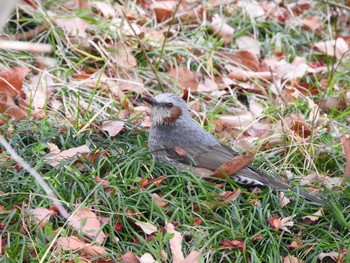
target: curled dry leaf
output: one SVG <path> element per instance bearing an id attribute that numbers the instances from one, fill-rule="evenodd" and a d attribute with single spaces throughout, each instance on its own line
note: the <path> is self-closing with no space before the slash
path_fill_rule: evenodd
<path id="1" fill-rule="evenodd" d="M 303 138 L 308 138 L 311 133 L 311 129 L 310 125 L 306 122 L 305 118 L 302 114 L 298 113 L 296 114 L 291 114 L 285 118 L 285 122 L 290 129 L 291 130 L 296 134 Z"/>
<path id="2" fill-rule="evenodd" d="M 59 153 L 56 153 L 57 150 L 55 148 L 55 152 L 54 154 L 50 153 L 44 157 L 44 161 L 54 167 L 56 167 L 60 162 L 62 160 L 71 158 L 79 154 L 88 153 L 90 152 L 90 150 L 87 145 L 82 145 L 84 146 L 81 146 L 73 148 L 63 151 Z"/>
<path id="3" fill-rule="evenodd" d="M 30 212 L 34 217 L 36 222 L 43 228 L 47 221 L 48 222 L 52 216 L 56 214 L 56 212 L 52 210 L 44 208 L 43 208 L 37 207 L 39 208 L 31 209 L 30 208 Z"/>
<path id="4" fill-rule="evenodd" d="M 87 37 L 87 32 L 85 31 L 89 28 L 90 24 L 86 21 L 78 17 L 70 18 L 66 18 L 62 17 L 62 18 L 50 11 L 48 12 L 54 23 L 59 27 L 61 27 L 66 34 L 72 36 L 77 36 L 83 38 Z"/>
<path id="5" fill-rule="evenodd" d="M 141 228 L 144 232 L 145 234 L 149 235 L 153 233 L 158 231 L 157 227 L 152 224 L 148 222 L 146 222 L 136 221 L 135 224 Z"/>
<path id="6" fill-rule="evenodd" d="M 215 14 L 212 19 L 211 26 L 214 33 L 214 34 L 218 36 L 219 38 L 224 40 L 225 44 L 228 44 L 231 40 L 232 36 L 234 32 L 234 29 L 226 23 L 225 19 L 220 16 L 221 15 Z"/>
<path id="7" fill-rule="evenodd" d="M 285 192 L 279 192 L 279 207 L 282 208 L 286 206 L 286 205 L 290 203 L 290 199 L 285 196 Z"/>
<path id="8" fill-rule="evenodd" d="M 311 215 L 302 217 L 303 221 L 304 224 L 311 225 L 315 223 L 319 220 L 320 217 L 324 215 L 324 212 L 322 208 L 321 208 L 313 214 Z"/>
<path id="9" fill-rule="evenodd" d="M 233 69 L 231 69 L 231 71 L 229 74 L 229 78 L 239 81 L 244 81 L 257 80 L 255 79 L 262 80 L 271 80 L 273 79 L 273 75 L 272 73 L 268 71 L 262 72 L 257 72 L 247 71 L 237 67 Z"/>
<path id="10" fill-rule="evenodd" d="M 290 233 L 290 231 L 287 227 L 295 225 L 294 224 L 294 222 L 290 220 L 294 217 L 292 216 L 291 216 L 280 219 L 274 214 L 272 217 L 267 220 L 270 226 L 275 230 L 281 229 L 285 231 Z"/>
<path id="11" fill-rule="evenodd" d="M 0 95 L 8 94 L 6 95 L 11 96 L 21 95 L 21 91 L 23 83 L 23 81 L 26 76 L 30 71 L 28 68 L 20 67 L 16 67 L 1 71 L 0 72 Z"/>
<path id="12" fill-rule="evenodd" d="M 101 224 L 96 215 L 88 208 L 82 208 L 77 210 L 76 210 L 74 214 L 70 217 L 68 221 L 69 225 L 73 226 L 73 228 L 82 232 L 83 234 L 95 239 L 97 242 L 101 243 L 105 240 L 106 236 L 101 230 L 100 232 L 101 226 Z"/>
<path id="13" fill-rule="evenodd" d="M 107 254 L 107 251 L 101 246 L 89 244 L 87 244 L 79 239 L 80 238 L 73 236 L 69 236 L 71 237 L 61 237 L 57 239 L 57 246 L 66 251 L 78 251 L 86 254 L 92 256 L 97 256 Z"/>
<path id="14" fill-rule="evenodd" d="M 111 137 L 115 136 L 120 133 L 120 132 L 124 127 L 124 122 L 120 121 L 104 121 L 102 125 L 102 130 L 107 131 L 110 137 L 111 135 Z"/>
<path id="15" fill-rule="evenodd" d="M 233 175 L 237 172 L 251 164 L 254 159 L 255 154 L 249 154 L 245 155 L 243 154 L 233 158 L 231 161 L 225 163 L 215 170 L 212 176 L 214 177 L 223 178 Z"/>
<path id="16" fill-rule="evenodd" d="M 319 260 L 323 261 L 324 259 L 328 257 L 332 259 L 333 261 L 338 262 L 343 262 L 342 260 L 344 256 L 343 253 L 337 252 L 330 252 L 326 253 L 320 253 L 318 257 L 319 259 Z"/>

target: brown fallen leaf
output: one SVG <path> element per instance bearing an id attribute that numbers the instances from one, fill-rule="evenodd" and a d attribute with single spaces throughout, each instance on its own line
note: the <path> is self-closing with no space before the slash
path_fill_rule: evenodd
<path id="1" fill-rule="evenodd" d="M 221 39 L 223 39 L 225 44 L 227 44 L 231 42 L 233 33 L 234 33 L 234 29 L 226 23 L 225 19 L 220 16 L 219 14 L 215 14 L 212 19 L 211 26 L 214 33 L 217 36 Z"/>
<path id="2" fill-rule="evenodd" d="M 140 263 L 157 263 L 151 254 L 147 253 L 143 254 L 139 259 Z"/>
<path id="3" fill-rule="evenodd" d="M 16 67 L 8 69 L 1 71 L 0 72 L 0 95 L 4 94 L 8 94 L 8 96 L 12 96 L 21 95 L 22 89 L 23 81 L 26 76 L 30 71 L 28 68 L 20 67 Z"/>
<path id="4" fill-rule="evenodd" d="M 283 263 L 303 263 L 304 261 L 300 259 L 298 259 L 298 258 L 294 256 L 289 255 L 285 257 L 283 261 Z"/>
<path id="5" fill-rule="evenodd" d="M 124 122 L 120 121 L 106 121 L 102 123 L 102 127 L 100 128 L 104 131 L 107 131 L 110 137 L 111 135 L 111 137 L 115 136 L 120 133 L 120 132 L 124 127 Z"/>
<path id="6" fill-rule="evenodd" d="M 279 192 L 279 207 L 282 208 L 286 206 L 286 205 L 290 203 L 290 199 L 285 196 L 285 192 L 281 192 L 283 191 Z"/>
<path id="7" fill-rule="evenodd" d="M 344 254 L 342 253 L 333 251 L 333 252 L 324 253 L 320 253 L 318 257 L 319 259 L 319 260 L 323 261 L 325 258 L 330 257 L 333 261 L 341 263 L 343 258 L 344 258 Z"/>
<path id="8" fill-rule="evenodd" d="M 216 169 L 212 175 L 214 177 L 220 178 L 224 178 L 227 176 L 231 176 L 235 174 L 237 172 L 251 164 L 254 159 L 255 154 L 249 154 L 245 155 L 243 154 L 233 158 L 231 161 L 225 163 L 218 168 Z"/>
<path id="9" fill-rule="evenodd" d="M 166 199 L 164 199 L 157 194 L 156 193 L 152 193 L 151 196 L 152 196 L 154 201 L 158 206 L 163 208 L 167 206 L 169 204 L 164 200 Z"/>
<path id="10" fill-rule="evenodd" d="M 78 251 L 86 254 L 92 256 L 97 256 L 105 254 L 107 254 L 107 251 L 101 246 L 96 245 L 88 244 L 80 240 L 78 237 L 74 236 L 69 236 L 71 237 L 59 237 L 57 240 L 57 246 L 66 251 Z"/>
<path id="11" fill-rule="evenodd" d="M 168 73 L 168 74 L 179 87 L 185 90 L 188 89 L 193 90 L 197 90 L 199 83 L 200 73 L 198 72 L 192 71 L 187 69 L 183 67 L 177 67 L 179 68 L 171 69 Z"/>
<path id="12" fill-rule="evenodd" d="M 344 152 L 344 156 L 346 161 L 344 172 L 344 177 L 350 177 L 350 136 L 348 135 L 344 135 L 340 137 L 340 141 L 341 141 Z"/>
<path id="13" fill-rule="evenodd" d="M 59 153 L 56 153 L 57 150 L 56 149 L 54 154 L 50 153 L 48 154 L 44 157 L 44 161 L 54 167 L 58 166 L 59 165 L 61 160 L 68 159 L 73 157 L 79 154 L 85 153 L 89 153 L 91 151 L 90 150 L 87 145 L 84 145 L 77 147 L 66 150 Z"/>
<path id="14" fill-rule="evenodd" d="M 273 75 L 272 73 L 268 71 L 260 72 L 256 72 L 245 70 L 237 67 L 230 70 L 232 71 L 229 74 L 229 78 L 240 81 L 244 81 L 257 80 L 255 79 L 262 80 L 271 80 L 273 79 Z"/>
<path id="15" fill-rule="evenodd" d="M 296 241 L 292 241 L 290 245 L 288 245 L 288 249 L 291 250 L 298 248 L 301 246 L 301 243 Z"/>
<path id="16" fill-rule="evenodd" d="M 275 213 L 272 217 L 267 220 L 270 226 L 275 230 L 281 229 L 289 233 L 290 233 L 290 230 L 286 227 L 293 226 L 294 224 L 294 222 L 290 220 L 294 217 L 292 216 L 287 217 L 280 219 L 278 218 L 276 214 Z"/>
<path id="17" fill-rule="evenodd" d="M 167 233 L 174 234 L 173 238 L 172 238 L 169 240 L 170 248 L 172 255 L 172 259 L 173 263 L 180 263 L 184 260 L 184 256 L 182 250 L 182 234 L 181 236 L 180 232 L 176 231 L 174 225 L 170 223 L 166 223 L 165 227 L 167 232 Z"/>
<path id="18" fill-rule="evenodd" d="M 220 193 L 220 197 L 221 197 L 218 201 L 219 204 L 226 204 L 234 201 L 237 200 L 241 193 L 242 192 L 238 189 L 234 191 L 227 191 Z"/>
<path id="19" fill-rule="evenodd" d="M 321 52 L 329 56 L 334 56 L 338 59 L 345 58 L 349 58 L 350 54 L 349 53 L 349 46 L 343 38 L 338 38 L 335 40 L 330 40 L 322 42 L 316 43 L 312 46 Z"/>
<path id="20" fill-rule="evenodd" d="M 132 252 L 131 253 L 130 251 L 125 254 L 120 256 L 120 257 L 117 259 L 123 263 L 140 263 L 140 261 L 136 255 Z"/>
<path id="21" fill-rule="evenodd" d="M 320 208 L 320 209 L 311 215 L 305 216 L 302 217 L 303 221 L 304 224 L 311 225 L 316 223 L 320 218 L 320 217 L 324 215 L 324 212 L 322 208 Z"/>
<path id="22" fill-rule="evenodd" d="M 227 240 L 220 242 L 219 245 L 225 247 L 232 247 L 236 248 L 241 251 L 245 250 L 245 244 L 243 240 Z"/>
<path id="23" fill-rule="evenodd" d="M 322 21 L 319 17 L 315 16 L 309 16 L 302 19 L 302 22 L 304 26 L 307 30 L 313 31 L 317 31 L 319 32 L 323 30 L 324 26 L 323 22 Z"/>
<path id="24" fill-rule="evenodd" d="M 49 221 L 52 216 L 58 214 L 53 210 L 52 210 L 44 208 L 38 207 L 39 208 L 31 209 L 30 208 L 30 212 L 34 217 L 36 222 L 43 228 L 48 221 Z"/>
<path id="25" fill-rule="evenodd" d="M 106 236 L 102 231 L 100 231 L 101 227 L 101 223 L 100 222 L 97 218 L 96 214 L 92 212 L 89 208 L 81 208 L 77 210 L 76 210 L 74 214 L 69 218 L 68 223 L 69 225 L 73 226 L 75 230 L 80 230 L 83 234 L 95 239 L 97 242 L 101 243 L 105 240 Z"/>
<path id="26" fill-rule="evenodd" d="M 251 52 L 252 53 L 257 56 L 260 56 L 260 52 L 261 52 L 260 48 L 260 44 L 256 39 L 249 36 L 241 36 L 236 39 L 236 43 L 239 49 Z M 261 63 L 256 63 L 259 64 Z"/>

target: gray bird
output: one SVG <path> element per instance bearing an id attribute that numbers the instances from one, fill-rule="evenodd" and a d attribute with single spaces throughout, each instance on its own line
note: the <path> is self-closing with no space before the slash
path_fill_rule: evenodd
<path id="1" fill-rule="evenodd" d="M 175 166 L 182 168 L 191 167 L 194 171 L 199 170 L 204 175 L 209 175 L 223 164 L 233 159 L 233 158 L 239 154 L 229 147 L 218 141 L 214 136 L 204 129 L 192 119 L 186 104 L 183 100 L 174 94 L 166 93 L 158 95 L 154 98 L 143 97 L 142 99 L 152 106 L 151 114 L 152 124 L 148 142 L 149 149 L 158 161 L 169 163 Z M 288 190 L 289 186 L 277 181 L 254 168 L 249 166 L 242 169 L 238 172 L 230 176 L 235 182 L 242 185 L 263 186 L 267 186 L 282 190 Z M 328 204 L 319 198 L 304 192 L 293 191 L 297 192 L 310 201 L 324 204 Z"/>

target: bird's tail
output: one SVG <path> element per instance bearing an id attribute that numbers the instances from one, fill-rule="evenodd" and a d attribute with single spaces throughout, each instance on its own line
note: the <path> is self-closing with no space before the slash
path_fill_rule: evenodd
<path id="1" fill-rule="evenodd" d="M 327 205 L 329 203 L 320 198 L 310 194 L 305 191 L 298 189 L 300 188 L 295 188 L 291 189 L 290 186 L 283 183 L 277 181 L 271 177 L 259 171 L 253 167 L 249 166 L 241 170 L 234 175 L 230 176 L 233 180 L 239 184 L 247 185 L 264 186 L 272 187 L 276 189 L 279 189 L 283 191 L 292 191 L 297 194 L 303 198 L 315 203 L 324 204 L 322 205 Z"/>

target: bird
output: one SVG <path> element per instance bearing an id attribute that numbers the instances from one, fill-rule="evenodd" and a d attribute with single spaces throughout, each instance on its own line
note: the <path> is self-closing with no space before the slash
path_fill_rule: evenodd
<path id="1" fill-rule="evenodd" d="M 190 168 L 200 172 L 204 175 L 210 175 L 223 164 L 230 161 L 239 154 L 230 147 L 218 141 L 216 137 L 207 131 L 194 120 L 190 114 L 186 102 L 175 94 L 169 93 L 162 93 L 153 98 L 149 97 L 142 97 L 141 99 L 151 105 L 151 118 L 152 122 L 148 140 L 148 148 L 157 161 L 164 162 L 182 169 Z M 249 186 L 270 187 L 284 191 L 290 190 L 290 186 L 278 181 L 262 172 L 252 166 L 248 166 L 229 176 L 233 181 L 240 185 Z M 320 198 L 303 191 L 291 190 L 312 202 L 322 204 L 329 204 Z"/>

